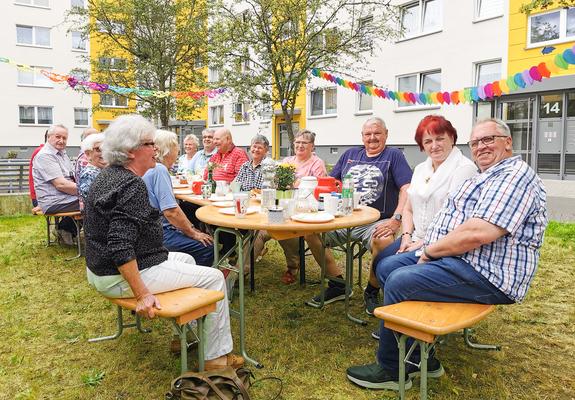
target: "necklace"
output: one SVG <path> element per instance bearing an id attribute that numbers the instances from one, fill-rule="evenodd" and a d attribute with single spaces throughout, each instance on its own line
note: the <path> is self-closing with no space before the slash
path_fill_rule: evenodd
<path id="1" fill-rule="evenodd" d="M 431 177 L 432 176 L 428 177 L 425 178 L 425 182 L 426 184 L 429 183 L 429 182 L 431 178 Z"/>

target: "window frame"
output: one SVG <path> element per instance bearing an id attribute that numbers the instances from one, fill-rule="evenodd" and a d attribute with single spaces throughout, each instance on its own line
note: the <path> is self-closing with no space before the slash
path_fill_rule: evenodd
<path id="1" fill-rule="evenodd" d="M 224 125 L 225 121 L 224 109 L 224 105 L 215 105 L 209 107 L 209 126 L 220 126 Z M 218 118 L 218 122 L 214 122 L 214 115 L 217 114 Z"/>
<path id="2" fill-rule="evenodd" d="M 500 59 L 495 59 L 491 60 L 488 60 L 476 62 L 474 62 L 474 74 L 473 85 L 475 86 L 479 86 L 480 84 L 480 79 L 479 81 L 480 75 L 480 70 L 482 66 L 484 66 L 492 64 L 498 64 L 500 65 L 499 72 L 499 77 L 497 80 L 501 80 L 502 60 Z M 494 81 L 491 81 L 487 83 L 490 83 Z"/>
<path id="3" fill-rule="evenodd" d="M 360 35 L 364 35 L 360 41 L 361 45 L 360 51 L 364 51 L 372 53 L 374 46 L 374 41 L 373 36 L 369 34 L 369 29 L 370 25 L 374 23 L 373 15 L 366 15 L 366 16 L 359 18 L 358 25 L 358 30 Z M 362 32 L 368 27 L 368 33 Z"/>
<path id="4" fill-rule="evenodd" d="M 86 2 L 85 0 L 71 0 L 70 3 L 70 5 L 71 7 L 86 8 Z M 72 4 L 75 2 L 76 1 L 76 2 L 81 1 L 82 5 L 81 6 Z"/>
<path id="5" fill-rule="evenodd" d="M 48 88 L 54 88 L 53 82 L 48 78 L 43 76 L 41 70 L 51 71 L 53 67 L 41 66 L 32 66 L 33 71 L 32 72 L 33 83 L 29 83 L 21 82 L 20 79 L 20 73 L 24 71 L 29 72 L 29 70 L 19 69 L 17 72 L 17 86 L 24 87 Z M 42 80 L 45 80 L 46 84 L 45 85 L 37 83 L 37 77 L 42 76 Z"/>
<path id="6" fill-rule="evenodd" d="M 245 102 L 236 102 L 234 103 L 233 104 L 233 110 L 234 124 L 241 124 L 250 122 L 250 116 L 247 110 L 249 107 L 249 103 Z M 241 111 L 238 111 L 238 106 L 241 106 Z"/>
<path id="7" fill-rule="evenodd" d="M 364 93 L 360 91 L 356 95 L 356 115 L 371 114 L 373 113 L 373 96 Z M 361 102 L 363 98 L 370 99 L 371 103 L 371 107 L 368 109 L 361 109 Z M 368 80 L 366 81 L 358 82 L 358 84 L 362 84 L 366 86 L 373 86 L 373 82 L 372 80 Z"/>
<path id="8" fill-rule="evenodd" d="M 396 76 L 396 90 L 399 92 L 405 92 L 405 90 L 401 90 L 399 86 L 400 78 L 404 78 L 409 77 L 416 76 L 416 90 L 413 92 L 422 93 L 423 91 L 423 87 L 424 79 L 422 79 L 425 75 L 429 75 L 439 73 L 442 78 L 442 69 L 432 69 L 428 70 L 405 74 Z M 413 104 L 402 104 L 402 101 L 398 100 L 396 104 L 396 111 L 402 111 L 422 109 L 435 108 L 439 108 L 439 106 L 435 104 L 421 104 L 417 103 Z M 436 91 L 441 91 L 441 80 L 440 83 L 440 88 Z"/>
<path id="9" fill-rule="evenodd" d="M 216 67 L 210 67 L 209 65 L 208 70 L 208 82 L 211 83 L 215 82 L 219 82 L 221 78 L 221 69 Z"/>
<path id="10" fill-rule="evenodd" d="M 99 103 L 100 107 L 105 108 L 128 108 L 129 106 L 129 100 L 127 97 L 116 94 L 107 94 L 101 93 L 100 95 L 100 99 Z M 104 96 L 106 96 L 112 99 L 112 104 L 104 104 L 102 100 L 103 100 Z M 122 98 L 126 100 L 126 105 L 118 105 L 119 101 Z"/>
<path id="11" fill-rule="evenodd" d="M 405 10 L 415 7 L 418 11 L 415 30 L 411 34 L 406 34 L 399 39 L 398 42 L 432 34 L 440 32 L 443 30 L 443 13 L 444 9 L 443 4 L 443 0 L 418 0 L 400 5 L 400 12 L 399 25 L 400 29 L 403 29 L 404 23 Z M 440 10 L 440 20 L 438 27 L 424 31 L 424 24 L 426 12 L 427 11 L 426 4 L 436 1 L 439 2 Z"/>
<path id="12" fill-rule="evenodd" d="M 49 126 L 53 124 L 54 118 L 54 114 L 53 112 L 54 106 L 27 105 L 20 104 L 18 106 L 18 111 L 19 125 L 24 126 Z M 22 107 L 33 108 L 34 110 L 34 121 L 33 123 L 23 122 L 22 121 L 20 117 L 20 110 Z M 48 123 L 39 123 L 38 120 L 38 110 L 39 108 L 43 108 L 50 109 L 51 111 L 51 121 Z"/>
<path id="13" fill-rule="evenodd" d="M 85 107 L 75 107 L 73 108 L 74 116 L 74 126 L 77 127 L 85 127 L 89 126 L 90 119 L 89 112 L 89 108 Z M 76 116 L 76 112 L 81 110 L 85 110 L 87 118 L 86 119 L 86 124 L 79 124 L 77 119 Z"/>
<path id="14" fill-rule="evenodd" d="M 39 0 L 28 0 L 31 2 L 28 4 L 19 2 L 25 0 L 14 0 L 14 4 L 23 6 L 37 8 L 48 9 L 52 8 L 50 6 L 50 0 L 47 0 L 48 4 L 49 5 L 38 5 L 34 3 L 37 1 Z"/>
<path id="15" fill-rule="evenodd" d="M 338 108 L 337 107 L 337 86 L 329 86 L 325 87 L 320 87 L 309 91 L 309 96 L 308 119 L 324 118 L 337 117 Z M 313 101 L 312 101 L 314 93 L 319 91 L 323 92 L 322 93 L 322 110 L 321 114 L 313 114 Z M 326 107 L 326 91 L 335 91 L 335 112 L 326 112 L 327 108 Z"/>
<path id="16" fill-rule="evenodd" d="M 16 24 L 16 45 L 19 46 L 35 47 L 44 48 L 52 48 L 51 35 L 51 28 L 39 26 L 28 25 L 20 24 Z M 32 31 L 32 43 L 28 43 L 18 42 L 18 28 L 30 28 Z M 37 44 L 37 28 L 47 29 L 48 33 L 48 40 L 49 44 L 47 45 L 41 44 Z"/>
<path id="17" fill-rule="evenodd" d="M 558 8 L 551 10 L 534 14 L 530 14 L 527 19 L 527 29 L 526 48 L 529 49 L 535 48 L 542 47 L 549 45 L 575 41 L 575 34 L 571 36 L 567 36 L 567 15 L 568 11 L 575 8 L 575 7 L 571 7 L 567 8 Z M 532 43 L 531 41 L 532 23 L 533 18 L 554 13 L 559 13 L 559 38 L 550 40 Z"/>
<path id="18" fill-rule="evenodd" d="M 88 50 L 88 39 L 84 38 L 82 33 L 78 31 L 71 31 L 71 35 L 72 43 L 71 47 L 72 51 L 83 52 L 87 52 Z M 84 44 L 84 48 L 78 47 L 74 47 L 75 35 L 79 35 L 80 42 L 78 43 L 82 43 Z"/>
<path id="19" fill-rule="evenodd" d="M 501 17 L 504 15 L 505 9 L 504 11 L 505 4 L 503 0 L 501 0 L 501 7 L 498 13 L 490 15 L 483 16 L 482 17 L 480 12 L 482 3 L 482 2 L 486 0 L 474 0 L 474 22 L 478 22 L 492 19 L 496 18 Z"/>
<path id="20" fill-rule="evenodd" d="M 103 71 L 117 71 L 124 72 L 128 70 L 128 60 L 123 58 L 115 57 L 99 57 L 98 60 L 98 68 Z M 119 64 L 117 63 L 124 63 L 124 64 L 123 68 L 116 68 L 115 64 Z M 105 61 L 104 63 L 103 60 L 109 60 L 109 67 L 105 65 Z"/>

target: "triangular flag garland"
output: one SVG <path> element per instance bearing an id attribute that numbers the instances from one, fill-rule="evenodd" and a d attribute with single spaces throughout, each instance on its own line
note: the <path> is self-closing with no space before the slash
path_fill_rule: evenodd
<path id="1" fill-rule="evenodd" d="M 136 94 L 142 97 L 152 97 L 163 98 L 171 96 L 178 98 L 190 98 L 198 100 L 204 97 L 212 98 L 224 92 L 226 88 L 221 88 L 198 91 L 160 91 L 137 88 L 129 88 L 116 86 L 103 83 L 88 81 L 83 81 L 72 75 L 65 75 L 56 73 L 41 69 L 40 72 L 50 80 L 57 83 L 66 84 L 74 89 L 80 86 L 102 93 L 111 91 L 123 96 L 128 96 L 131 94 Z M 0 62 L 7 63 L 16 66 L 17 69 L 28 71 L 34 71 L 33 67 L 29 65 L 21 64 L 15 62 L 5 57 L 0 57 Z"/>
<path id="2" fill-rule="evenodd" d="M 450 104 L 471 103 L 485 100 L 489 100 L 514 91 L 520 88 L 524 88 L 551 76 L 558 73 L 560 69 L 566 70 L 570 65 L 575 65 L 575 44 L 572 48 L 566 49 L 563 53 L 557 54 L 549 61 L 544 61 L 523 71 L 503 79 L 475 87 L 471 87 L 449 92 L 430 92 L 426 93 L 394 91 L 383 89 L 354 82 L 338 77 L 316 68 L 312 69 L 311 74 L 316 77 L 329 81 L 343 87 L 365 94 L 385 99 L 401 101 L 413 104 L 429 105 L 434 104 Z"/>

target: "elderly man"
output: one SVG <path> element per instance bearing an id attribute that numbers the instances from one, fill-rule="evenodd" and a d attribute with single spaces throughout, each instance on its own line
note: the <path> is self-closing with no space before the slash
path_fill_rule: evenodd
<path id="1" fill-rule="evenodd" d="M 340 180 L 349 173 L 354 179 L 355 190 L 364 193 L 362 198 L 364 203 L 378 209 L 380 213 L 380 220 L 370 224 L 352 228 L 351 237 L 362 241 L 365 247 L 378 251 L 393 241 L 393 237 L 401 227 L 402 210 L 407 198 L 407 190 L 411 180 L 412 172 L 403 154 L 400 150 L 386 146 L 388 131 L 382 118 L 374 117 L 367 120 L 362 127 L 362 135 L 363 147 L 349 149 L 340 158 L 334 167 L 330 175 Z M 325 304 L 345 299 L 345 284 L 338 282 L 330 281 L 324 297 Z M 372 268 L 366 293 L 366 309 L 371 308 L 369 301 L 374 302 L 373 298 L 377 299 L 379 289 L 376 277 Z M 326 250 L 326 271 L 328 275 L 342 278 L 341 268 L 337 265 L 331 252 Z M 316 260 L 320 260 L 321 253 L 323 249 L 318 234 L 306 236 L 306 240 Z M 330 244 L 341 244 L 347 240 L 346 229 L 329 233 L 327 239 Z M 319 296 L 315 296 L 311 302 L 319 303 Z"/>
<path id="2" fill-rule="evenodd" d="M 75 182 L 79 182 L 83 169 L 88 165 L 89 161 L 88 157 L 83 150 L 81 150 L 76 160 L 75 167 Z M 81 141 L 83 142 L 86 138 L 92 134 L 100 133 L 94 128 L 89 127 L 84 130 L 81 135 Z"/>
<path id="3" fill-rule="evenodd" d="M 214 141 L 214 135 L 215 129 L 207 128 L 202 131 L 202 137 L 203 149 L 196 152 L 189 164 L 189 168 L 193 171 L 194 174 L 203 175 L 206 166 L 209 160 L 217 151 L 216 145 Z"/>
<path id="4" fill-rule="evenodd" d="M 488 119 L 479 122 L 474 126 L 469 144 L 473 158 L 480 170 L 480 174 L 465 181 L 452 193 L 427 230 L 423 248 L 418 251 L 399 254 L 386 258 L 378 265 L 377 275 L 384 292 L 384 304 L 389 305 L 408 300 L 494 304 L 509 304 L 523 300 L 536 270 L 547 220 L 546 193 L 540 178 L 520 157 L 512 155 L 512 140 L 508 126 L 500 120 Z M 398 389 L 398 349 L 394 334 L 381 323 L 377 363 L 347 368 L 347 377 L 358 385 L 374 389 Z M 439 361 L 432 355 L 428 360 L 428 377 L 440 377 L 444 371 Z M 410 364 L 407 371 L 410 377 L 420 372 Z M 417 364 L 420 356 L 417 348 L 410 360 Z M 406 388 L 411 386 L 411 378 L 407 377 Z"/>
<path id="5" fill-rule="evenodd" d="M 79 210 L 79 206 L 77 186 L 74 180 L 74 170 L 65 150 L 68 136 L 68 129 L 62 125 L 53 125 L 48 130 L 46 143 L 36 156 L 33 163 L 33 173 L 34 185 L 37 196 L 38 204 L 44 214 Z M 74 222 L 69 218 L 63 218 L 58 225 L 58 235 L 65 244 L 73 244 L 73 237 L 76 232 Z"/>
<path id="6" fill-rule="evenodd" d="M 214 136 L 214 141 L 218 151 L 209 159 L 209 162 L 217 164 L 218 166 L 213 173 L 213 179 L 217 181 L 219 180 L 229 182 L 233 181 L 237 175 L 241 167 L 248 159 L 246 152 L 234 145 L 231 133 L 228 129 L 222 128 L 215 131 Z M 204 171 L 204 179 L 207 179 L 208 170 Z"/>

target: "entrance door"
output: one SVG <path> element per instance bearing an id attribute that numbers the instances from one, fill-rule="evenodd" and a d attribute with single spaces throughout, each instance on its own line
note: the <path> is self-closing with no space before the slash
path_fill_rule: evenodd
<path id="1" fill-rule="evenodd" d="M 506 101 L 500 103 L 500 113 L 501 119 L 507 123 L 510 129 L 513 141 L 513 154 L 521 156 L 524 161 L 533 166 L 532 144 L 533 140 L 532 136 L 533 128 L 533 110 L 534 96 L 522 99 Z"/>
<path id="2" fill-rule="evenodd" d="M 563 94 L 558 93 L 542 95 L 540 98 L 539 114 L 537 130 L 538 134 L 537 147 L 538 160 L 537 161 L 537 173 L 548 178 L 555 179 L 561 179 L 561 144 L 563 133 L 563 111 L 564 105 L 563 98 Z"/>
<path id="3" fill-rule="evenodd" d="M 279 158 L 283 158 L 291 155 L 290 147 L 290 143 L 287 129 L 287 123 L 278 123 L 279 141 Z M 299 129 L 299 122 L 292 122 L 292 127 L 294 135 Z"/>

